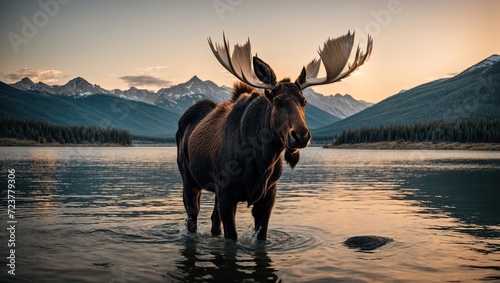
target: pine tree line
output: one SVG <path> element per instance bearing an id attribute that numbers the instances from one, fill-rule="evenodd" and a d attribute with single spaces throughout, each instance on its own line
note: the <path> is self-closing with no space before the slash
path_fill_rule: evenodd
<path id="1" fill-rule="evenodd" d="M 100 128 L 93 126 L 86 127 L 82 126 L 64 126 L 51 124 L 44 122 L 29 120 L 22 120 L 7 118 L 0 118 L 0 138 L 11 138 L 23 140 L 32 140 L 41 143 L 52 143 L 54 142 L 62 144 L 94 144 L 109 143 L 125 145 L 130 145 L 133 141 L 128 131 L 111 128 Z"/>
<path id="2" fill-rule="evenodd" d="M 398 141 L 415 142 L 450 143 L 448 142 L 471 143 L 500 143 L 500 119 L 469 119 L 467 120 L 458 120 L 446 122 L 436 122 L 417 124 L 392 125 L 369 128 L 364 128 L 352 130 L 347 130 L 335 136 L 333 144 L 338 145 L 351 143 L 362 143 L 385 142 Z"/>

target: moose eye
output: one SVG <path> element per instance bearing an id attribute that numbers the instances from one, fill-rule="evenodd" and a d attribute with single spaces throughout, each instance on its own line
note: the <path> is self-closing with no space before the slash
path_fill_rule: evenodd
<path id="1" fill-rule="evenodd" d="M 302 105 L 304 108 L 307 102 L 307 98 L 306 100 L 303 96 L 301 101 L 302 103 Z"/>

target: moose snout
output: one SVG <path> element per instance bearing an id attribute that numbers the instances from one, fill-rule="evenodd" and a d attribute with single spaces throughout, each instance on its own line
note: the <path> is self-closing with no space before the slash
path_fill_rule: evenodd
<path id="1" fill-rule="evenodd" d="M 288 141 L 288 147 L 293 148 L 302 148 L 306 147 L 309 143 L 311 138 L 311 134 L 309 130 L 308 129 L 304 129 L 300 131 L 292 129 L 289 134 Z"/>

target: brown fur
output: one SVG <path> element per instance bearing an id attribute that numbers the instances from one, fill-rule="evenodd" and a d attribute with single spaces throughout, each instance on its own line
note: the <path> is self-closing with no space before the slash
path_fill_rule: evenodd
<path id="1" fill-rule="evenodd" d="M 245 93 L 249 94 L 256 90 L 256 89 L 249 85 L 242 82 L 235 82 L 233 86 L 232 98 L 231 99 L 232 102 L 236 102 L 240 96 L 241 94 L 245 94 Z"/>
<path id="2" fill-rule="evenodd" d="M 282 153 L 286 150 L 285 158 L 292 167 L 299 161 L 299 149 L 307 145 L 310 135 L 305 123 L 304 106 L 304 99 L 300 90 L 294 83 L 284 81 L 274 90 L 263 93 L 243 83 L 235 83 L 232 99 L 218 105 L 208 101 L 200 101 L 188 109 L 179 122 L 179 128 L 176 136 L 178 148 L 178 164 L 183 180 L 184 191 L 183 198 L 188 217 L 186 222 L 189 232 L 197 231 L 197 217 L 199 212 L 201 190 L 204 189 L 215 192 L 215 205 L 212 215 L 212 234 L 217 235 L 221 234 L 221 221 L 224 225 L 224 237 L 232 239 L 237 239 L 235 223 L 236 204 L 241 201 L 246 201 L 249 206 L 253 205 L 252 213 L 255 220 L 255 227 L 259 232 L 257 237 L 262 240 L 266 239 L 268 222 L 275 199 L 277 182 L 282 172 Z"/>

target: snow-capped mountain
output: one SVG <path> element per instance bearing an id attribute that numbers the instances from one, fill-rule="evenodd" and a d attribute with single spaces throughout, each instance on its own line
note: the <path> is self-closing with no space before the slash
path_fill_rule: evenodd
<path id="1" fill-rule="evenodd" d="M 339 94 L 327 96 L 317 93 L 311 88 L 308 88 L 303 91 L 304 95 L 309 103 L 319 108 L 324 111 L 333 115 L 339 118 L 343 119 L 363 110 L 371 106 L 372 104 L 361 100 L 357 100 L 348 94 L 344 95 Z"/>
<path id="2" fill-rule="evenodd" d="M 494 54 L 475 65 L 467 69 L 460 74 L 459 75 L 465 74 L 477 71 L 478 70 L 482 70 L 482 73 L 487 72 L 490 67 L 499 62 L 500 62 L 500 55 L 496 54 Z"/>
<path id="3" fill-rule="evenodd" d="M 46 93 L 55 94 L 55 88 L 59 86 L 51 86 L 46 84 L 42 82 L 35 83 L 30 79 L 27 77 L 25 77 L 16 83 L 9 85 L 17 89 L 22 90 L 29 90 L 41 93 Z"/>
<path id="4" fill-rule="evenodd" d="M 12 86 L 18 89 L 23 90 L 28 90 L 35 84 L 33 81 L 26 77 L 25 77 L 19 81 L 11 85 Z"/>
<path id="5" fill-rule="evenodd" d="M 111 94 L 111 92 L 102 88 L 98 85 L 93 85 L 84 79 L 80 77 L 71 80 L 66 84 L 61 86 L 57 85 L 50 86 L 42 82 L 34 83 L 28 78 L 26 77 L 22 79 L 22 80 L 10 85 L 16 88 L 22 90 L 29 90 L 38 92 L 43 93 L 64 95 L 71 96 L 79 95 L 80 96 L 95 94 Z"/>
<path id="6" fill-rule="evenodd" d="M 60 86 L 51 86 L 46 84 L 42 82 L 40 82 L 33 84 L 29 89 L 29 90 L 34 91 L 41 93 L 45 93 L 54 94 L 56 93 L 56 89 Z"/>
<path id="7" fill-rule="evenodd" d="M 158 95 L 145 89 L 137 89 L 136 87 L 132 87 L 129 89 L 124 91 L 117 89 L 112 90 L 111 93 L 121 98 L 131 100 L 144 102 L 150 104 L 154 104 L 154 102 L 158 97 Z"/>
<path id="8" fill-rule="evenodd" d="M 103 94 L 111 94 L 111 92 L 102 88 L 98 85 L 95 84 L 93 85 L 81 77 L 78 77 L 72 80 L 71 80 L 66 84 L 62 86 L 58 87 L 54 87 L 56 92 L 54 94 L 71 95 L 80 95 Z"/>
<path id="9" fill-rule="evenodd" d="M 193 76 L 189 81 L 167 88 L 160 89 L 157 93 L 158 97 L 154 103 L 164 107 L 173 107 L 181 111 L 183 111 L 193 104 L 197 101 L 203 99 L 209 99 L 217 103 L 223 102 L 231 97 L 231 89 L 224 86 L 220 87 L 211 81 L 207 80 L 203 81 L 196 76 Z"/>
<path id="10" fill-rule="evenodd" d="M 232 93 L 232 89 L 225 86 L 220 86 L 209 80 L 204 81 L 194 75 L 189 81 L 166 88 L 161 89 L 155 93 L 144 89 L 138 89 L 134 87 L 124 91 L 116 89 L 110 91 L 103 88 L 98 85 L 92 84 L 80 77 L 71 80 L 66 84 L 62 86 L 55 85 L 51 86 L 40 82 L 34 83 L 28 78 L 23 78 L 22 80 L 10 85 L 21 90 L 29 90 L 41 93 L 81 97 L 87 96 L 93 94 L 107 94 L 130 100 L 137 101 L 159 106 L 179 113 L 183 112 L 197 101 L 203 99 L 208 99 L 218 103 L 230 99 Z M 372 105 L 363 101 L 359 101 L 353 98 L 349 95 L 339 95 L 341 94 L 326 96 L 316 93 L 313 89 L 309 88 L 303 91 L 309 104 L 314 106 L 329 114 L 341 119 L 345 118 L 358 112 Z"/>

